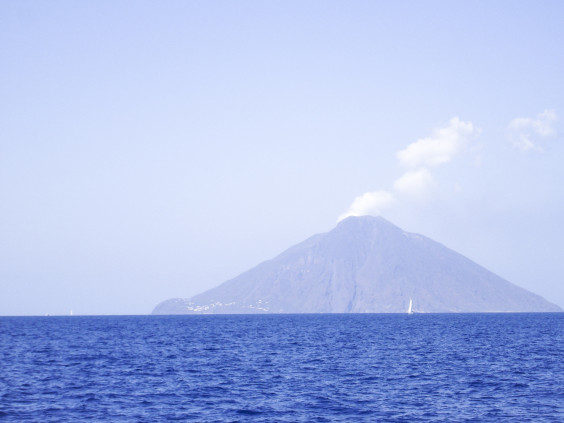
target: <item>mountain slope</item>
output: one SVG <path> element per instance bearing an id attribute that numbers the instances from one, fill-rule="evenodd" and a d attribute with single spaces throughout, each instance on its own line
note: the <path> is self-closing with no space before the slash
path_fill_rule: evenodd
<path id="1" fill-rule="evenodd" d="M 374 313 L 405 312 L 412 297 L 414 310 L 418 312 L 496 312 L 561 311 L 559 307 L 530 292 L 510 283 L 461 255 L 423 236 L 405 232 L 381 217 L 348 217 L 329 233 L 316 235 L 240 275 L 191 299 L 172 299 L 163 302 L 154 309 L 153 314 L 216 313 L 330 313 L 369 312 Z"/>

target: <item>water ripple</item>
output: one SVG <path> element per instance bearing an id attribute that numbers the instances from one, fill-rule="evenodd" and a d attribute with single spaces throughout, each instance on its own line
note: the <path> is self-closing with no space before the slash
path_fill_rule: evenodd
<path id="1" fill-rule="evenodd" d="M 118 422 L 154 421 L 359 422 L 433 422 L 564 421 L 564 314 L 477 314 L 473 315 L 311 315 L 88 317 L 0 318 L 0 421 L 35 422 L 113 421 Z"/>

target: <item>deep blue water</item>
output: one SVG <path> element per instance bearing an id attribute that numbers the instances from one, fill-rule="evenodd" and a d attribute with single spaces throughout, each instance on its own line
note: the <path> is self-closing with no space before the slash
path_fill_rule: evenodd
<path id="1" fill-rule="evenodd" d="M 191 421 L 212 422 L 258 421 L 271 422 L 465 422 L 560 422 L 564 421 L 564 313 L 546 314 L 326 315 L 182 316 L 64 317 L 0 317 L 0 421 L 45 422 L 108 421 L 115 422 Z"/>

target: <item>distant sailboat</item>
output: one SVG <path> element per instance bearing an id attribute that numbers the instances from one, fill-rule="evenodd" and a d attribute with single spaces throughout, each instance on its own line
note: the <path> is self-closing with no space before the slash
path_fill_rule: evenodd
<path id="1" fill-rule="evenodd" d="M 412 306 L 413 304 L 412 300 L 410 297 L 409 305 L 408 309 L 407 314 L 413 314 Z"/>

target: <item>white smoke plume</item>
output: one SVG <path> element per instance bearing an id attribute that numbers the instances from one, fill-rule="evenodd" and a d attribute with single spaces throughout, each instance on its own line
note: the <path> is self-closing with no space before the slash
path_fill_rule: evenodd
<path id="1" fill-rule="evenodd" d="M 393 185 L 393 190 L 379 190 L 365 193 L 355 198 L 348 210 L 339 217 L 339 221 L 349 216 L 372 215 L 377 215 L 399 203 L 399 197 L 412 200 L 421 200 L 426 197 L 434 183 L 433 178 L 429 168 L 448 163 L 465 149 L 471 137 L 479 132 L 471 122 L 461 121 L 457 116 L 449 121 L 448 125 L 436 129 L 431 136 L 420 139 L 410 144 L 404 149 L 397 153 L 397 158 L 403 166 L 408 168 L 405 173 L 396 180 Z"/>

